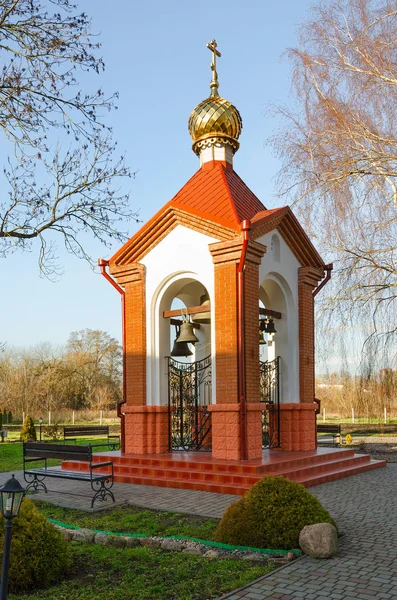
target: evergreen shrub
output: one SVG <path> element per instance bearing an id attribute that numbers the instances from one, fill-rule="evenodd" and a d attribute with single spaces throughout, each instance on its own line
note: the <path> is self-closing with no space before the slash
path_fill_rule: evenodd
<path id="1" fill-rule="evenodd" d="M 323 508 L 319 501 L 306 490 L 303 485 L 280 477 L 266 476 L 254 485 L 245 495 L 230 506 L 226 511 L 215 532 L 215 539 L 220 542 L 234 545 L 278 549 L 293 549 L 299 547 L 299 534 L 304 526 L 319 523 L 330 523 L 336 525 L 327 510 Z"/>
<path id="2" fill-rule="evenodd" d="M 13 521 L 9 575 L 9 592 L 16 593 L 23 593 L 39 587 L 45 587 L 63 578 L 70 564 L 69 549 L 66 541 L 61 534 L 39 511 L 30 500 L 24 498 L 18 516 Z M 0 561 L 1 563 L 4 541 L 4 519 L 0 514 Z"/>
<path id="3" fill-rule="evenodd" d="M 25 420 L 22 426 L 20 436 L 20 440 L 25 442 L 30 441 L 36 441 L 37 439 L 36 431 L 34 423 L 32 418 L 28 415 L 26 415 Z"/>

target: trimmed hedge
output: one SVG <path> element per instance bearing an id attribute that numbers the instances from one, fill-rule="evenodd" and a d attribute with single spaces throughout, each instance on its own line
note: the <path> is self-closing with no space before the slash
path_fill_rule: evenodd
<path id="1" fill-rule="evenodd" d="M 266 476 L 252 487 L 245 495 L 230 506 L 226 511 L 215 532 L 215 539 L 220 542 L 235 545 L 279 549 L 291 549 L 299 547 L 299 534 L 304 526 L 319 523 L 330 523 L 336 525 L 327 510 L 323 508 L 319 501 L 306 490 L 303 485 L 281 477 Z"/>
<path id="2" fill-rule="evenodd" d="M 9 576 L 9 592 L 16 593 L 23 593 L 39 587 L 45 587 L 54 582 L 62 579 L 70 564 L 68 544 L 62 535 L 39 511 L 30 500 L 24 498 L 18 517 L 13 519 Z M 0 564 L 2 559 L 4 540 L 4 519 L 0 514 Z"/>

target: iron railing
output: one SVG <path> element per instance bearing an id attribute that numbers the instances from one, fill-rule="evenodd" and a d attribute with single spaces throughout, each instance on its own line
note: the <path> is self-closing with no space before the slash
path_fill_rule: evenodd
<path id="1" fill-rule="evenodd" d="M 209 356 L 202 360 L 190 363 L 179 362 L 170 357 L 168 368 L 169 402 L 169 450 L 211 450 L 211 414 L 207 408 L 211 401 L 211 357 Z"/>
<path id="2" fill-rule="evenodd" d="M 263 448 L 273 448 L 280 447 L 280 388 L 279 384 L 280 374 L 280 360 L 277 356 L 273 361 L 260 361 L 260 400 L 264 405 L 262 413 L 262 444 Z"/>

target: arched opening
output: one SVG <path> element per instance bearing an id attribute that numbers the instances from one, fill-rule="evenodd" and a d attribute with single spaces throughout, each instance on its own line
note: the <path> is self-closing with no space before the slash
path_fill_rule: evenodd
<path id="1" fill-rule="evenodd" d="M 273 272 L 267 274 L 260 285 L 259 298 L 265 308 L 281 313 L 281 319 L 275 319 L 275 325 L 277 332 L 271 339 L 271 344 L 267 343 L 266 355 L 269 362 L 279 356 L 279 366 L 280 376 L 279 381 L 281 402 L 297 402 L 299 398 L 298 367 L 298 319 L 296 305 L 289 285 L 281 275 Z"/>
<path id="2" fill-rule="evenodd" d="M 158 395 L 156 399 L 160 405 L 169 405 L 169 441 L 170 449 L 198 450 L 203 446 L 209 449 L 210 416 L 206 408 L 212 401 L 211 368 L 211 324 L 208 289 L 199 281 L 187 273 L 174 276 L 158 290 L 157 299 L 153 306 L 153 338 L 154 355 L 159 359 L 152 361 L 152 384 Z M 188 322 L 188 330 L 197 341 L 181 343 L 186 328 L 182 327 Z M 206 312 L 196 312 L 201 305 Z M 159 373 L 159 385 L 156 381 L 156 373 Z M 178 351 L 183 347 L 183 352 Z"/>

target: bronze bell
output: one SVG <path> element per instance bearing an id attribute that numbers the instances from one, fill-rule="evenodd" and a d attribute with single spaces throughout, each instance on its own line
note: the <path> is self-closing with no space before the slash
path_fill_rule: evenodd
<path id="1" fill-rule="evenodd" d="M 260 328 L 259 333 L 259 345 L 266 345 L 266 340 L 265 340 L 263 331 Z"/>
<path id="2" fill-rule="evenodd" d="M 208 311 L 192 315 L 192 322 L 202 324 L 210 324 L 211 320 L 211 313 L 209 309 Z M 210 301 L 208 295 L 209 294 L 205 294 L 201 296 L 200 300 L 200 304 L 202 308 L 209 307 L 210 303 Z"/>
<path id="3" fill-rule="evenodd" d="M 272 334 L 277 332 L 275 328 L 274 322 L 272 318 L 269 318 L 265 328 L 266 333 Z"/>
<path id="4" fill-rule="evenodd" d="M 194 344 L 199 341 L 197 337 L 195 335 L 193 331 L 193 325 L 192 323 L 188 321 L 183 321 L 180 327 L 180 334 L 176 341 L 179 343 L 183 342 L 187 343 L 191 343 Z"/>
<path id="5" fill-rule="evenodd" d="M 193 354 L 188 345 L 187 342 L 178 342 L 176 339 L 174 342 L 173 348 L 171 352 L 171 357 L 185 357 L 190 356 Z"/>

